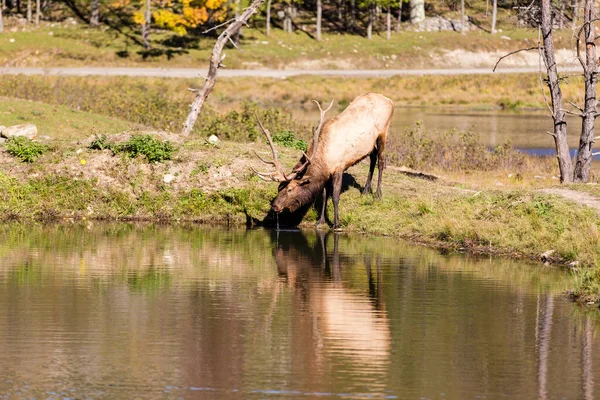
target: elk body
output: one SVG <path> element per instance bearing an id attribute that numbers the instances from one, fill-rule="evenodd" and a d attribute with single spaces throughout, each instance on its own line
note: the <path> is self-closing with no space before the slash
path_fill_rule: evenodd
<path id="1" fill-rule="evenodd" d="M 273 154 L 273 161 L 263 161 L 275 166 L 277 171 L 270 174 L 256 172 L 260 177 L 280 182 L 279 192 L 272 204 L 272 209 L 279 214 L 286 209 L 292 212 L 314 201 L 319 194 L 323 193 L 323 207 L 319 223 L 325 222 L 325 208 L 327 199 L 325 187 L 328 182 L 332 183 L 332 198 L 334 206 L 334 229 L 339 228 L 338 206 L 342 187 L 342 177 L 345 170 L 369 156 L 370 160 L 370 167 L 363 193 L 372 193 L 371 184 L 375 166 L 378 165 L 378 179 L 376 196 L 381 197 L 382 174 L 384 166 L 383 153 L 385 146 L 387 133 L 393 113 L 393 105 L 390 99 L 376 93 L 367 93 L 357 97 L 341 114 L 324 123 L 324 116 L 333 103 L 325 110 L 321 109 L 321 120 L 318 127 L 313 130 L 313 140 L 306 152 L 288 176 L 284 173 L 277 159 L 277 154 L 268 131 L 259 123 L 269 141 Z"/>

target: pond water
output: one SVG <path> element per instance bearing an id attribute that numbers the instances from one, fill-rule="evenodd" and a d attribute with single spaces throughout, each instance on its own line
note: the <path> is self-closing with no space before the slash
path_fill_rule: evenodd
<path id="1" fill-rule="evenodd" d="M 552 131 L 552 121 L 548 111 L 525 111 L 521 112 L 501 111 L 451 110 L 445 109 L 396 107 L 392 122 L 392 132 L 400 132 L 407 128 L 414 127 L 415 123 L 422 122 L 427 132 L 443 132 L 453 129 L 477 133 L 483 143 L 490 147 L 494 147 L 505 143 L 510 140 L 515 147 L 532 154 L 545 155 L 555 154 L 553 138 L 546 133 Z M 581 118 L 569 115 L 567 121 L 569 136 L 569 144 L 574 154 L 578 146 Z M 303 120 L 312 122 L 320 116 L 313 110 L 292 110 L 293 113 Z"/>
<path id="2" fill-rule="evenodd" d="M 328 233 L 256 230 L 231 230 L 196 227 L 139 226 L 127 224 L 91 225 L 1 226 L 0 256 L 0 398 L 315 398 L 399 398 L 426 399 L 524 398 L 593 399 L 598 390 L 594 378 L 600 377 L 600 340 L 596 324 L 563 297 L 562 291 L 570 285 L 566 273 L 513 261 L 448 254 L 386 238 L 369 238 Z"/>

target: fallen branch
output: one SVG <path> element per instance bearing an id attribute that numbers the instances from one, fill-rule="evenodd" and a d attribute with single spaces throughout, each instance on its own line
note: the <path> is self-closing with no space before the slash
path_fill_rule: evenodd
<path id="1" fill-rule="evenodd" d="M 216 82 L 218 68 L 223 67 L 222 62 L 226 55 L 221 56 L 222 51 L 228 40 L 235 36 L 242 26 L 247 24 L 247 22 L 253 14 L 257 12 L 264 0 L 254 0 L 241 16 L 233 20 L 225 30 L 221 33 L 217 39 L 210 58 L 210 62 L 208 74 L 202 87 L 196 94 L 196 97 L 191 105 L 191 109 L 185 121 L 182 131 L 182 136 L 189 136 L 207 98 L 211 92 Z M 227 23 L 219 25 L 222 26 Z"/>

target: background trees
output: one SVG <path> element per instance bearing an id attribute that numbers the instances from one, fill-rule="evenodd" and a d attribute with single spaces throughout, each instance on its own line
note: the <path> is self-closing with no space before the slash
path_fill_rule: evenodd
<path id="1" fill-rule="evenodd" d="M 394 30 L 401 30 L 400 23 L 424 29 L 433 29 L 423 24 L 426 15 L 452 22 L 452 29 L 461 30 L 463 14 L 469 16 L 469 20 L 485 30 L 495 33 L 497 23 L 513 26 L 538 26 L 526 17 L 516 17 L 516 10 L 531 8 L 524 0 L 477 0 L 466 2 L 459 0 L 444 0 L 440 2 L 426 2 L 422 0 L 269 0 L 262 6 L 261 13 L 253 18 L 250 23 L 264 29 L 267 36 L 273 27 L 289 33 L 299 31 L 308 33 L 317 40 L 321 40 L 324 32 L 332 32 L 359 35 L 369 38 L 379 35 L 389 38 Z M 148 48 L 152 46 L 151 32 L 164 30 L 180 36 L 196 35 L 237 15 L 250 4 L 250 0 L 0 0 L 5 3 L 4 16 L 26 18 L 29 23 L 37 23 L 41 20 L 61 21 L 69 17 L 76 18 L 92 27 L 107 25 L 120 31 L 130 29 L 135 30 L 140 44 Z M 555 0 L 553 8 L 561 17 L 555 19 L 565 26 L 570 25 L 580 8 L 577 3 L 568 3 L 564 0 Z M 461 3 L 465 9 L 461 14 Z M 507 15 L 511 15 L 509 22 Z"/>

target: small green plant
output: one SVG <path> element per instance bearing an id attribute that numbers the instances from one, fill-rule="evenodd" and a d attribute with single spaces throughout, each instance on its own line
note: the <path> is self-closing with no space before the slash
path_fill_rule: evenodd
<path id="1" fill-rule="evenodd" d="M 195 168 L 191 171 L 190 176 L 196 176 L 200 174 L 207 174 L 210 166 L 209 164 L 202 163 L 198 163 Z"/>
<path id="2" fill-rule="evenodd" d="M 112 144 L 108 142 L 108 137 L 104 134 L 100 134 L 102 135 L 96 135 L 92 141 L 88 146 L 89 149 L 94 150 L 100 150 L 111 149 Z"/>
<path id="3" fill-rule="evenodd" d="M 174 146 L 168 141 L 161 141 L 155 138 L 151 135 L 134 135 L 125 143 L 118 145 L 112 145 L 111 148 L 115 153 L 124 153 L 133 158 L 134 158 L 140 155 L 145 156 L 149 162 L 159 162 L 171 159 L 174 151 Z"/>
<path id="4" fill-rule="evenodd" d="M 300 150 L 306 152 L 308 147 L 307 143 L 303 140 L 297 139 L 293 132 L 289 131 L 285 131 L 277 134 L 272 137 L 273 141 L 287 147 Z"/>
<path id="5" fill-rule="evenodd" d="M 7 152 L 11 155 L 18 158 L 27 163 L 32 163 L 50 148 L 48 146 L 31 140 L 25 137 L 14 137 L 7 140 L 6 144 Z"/>

